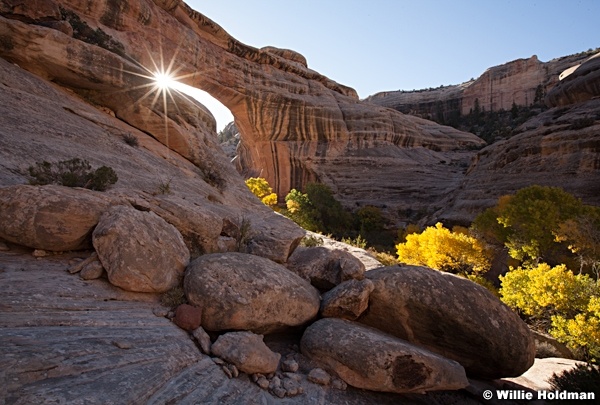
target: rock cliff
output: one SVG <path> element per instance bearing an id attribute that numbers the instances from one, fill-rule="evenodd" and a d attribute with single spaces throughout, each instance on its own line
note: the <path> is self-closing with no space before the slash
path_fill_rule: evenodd
<path id="1" fill-rule="evenodd" d="M 375 104 L 396 109 L 401 112 L 439 121 L 443 119 L 447 119 L 453 114 L 459 113 L 464 116 L 475 108 L 475 100 L 478 100 L 479 107 L 487 111 L 510 110 L 514 102 L 517 106 L 528 106 L 534 103 L 543 101 L 543 97 L 558 84 L 561 73 L 568 69 L 581 63 L 590 57 L 590 52 L 583 53 L 554 59 L 548 62 L 542 62 L 534 55 L 527 59 L 520 59 L 489 68 L 479 77 L 458 85 L 443 86 L 439 88 L 411 91 L 385 91 L 370 96 L 365 100 Z M 541 90 L 540 94 L 535 95 Z"/>

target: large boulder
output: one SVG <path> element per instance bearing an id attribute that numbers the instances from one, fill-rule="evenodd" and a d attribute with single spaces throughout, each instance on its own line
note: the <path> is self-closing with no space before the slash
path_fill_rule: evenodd
<path id="1" fill-rule="evenodd" d="M 37 249 L 56 251 L 62 251 L 86 249 L 91 247 L 91 232 L 98 222 L 101 215 L 111 204 L 111 199 L 97 192 L 80 188 L 72 188 L 53 185 L 40 186 L 19 185 L 0 188 L 0 238 L 7 241 Z"/>
<path id="2" fill-rule="evenodd" d="M 112 284 L 129 291 L 146 292 L 164 292 L 178 285 L 182 278 L 186 267 L 189 262 L 190 255 L 181 235 L 177 229 L 152 212 L 139 211 L 130 206 L 115 206 L 103 214 L 93 234 L 93 244 Z"/>
<path id="3" fill-rule="evenodd" d="M 463 367 L 458 363 L 367 326 L 345 320 L 333 318 L 326 318 L 313 323 L 305 332 L 301 341 L 302 353 L 317 361 L 325 364 L 347 383 L 355 387 L 369 390 L 399 393 L 423 392 L 437 390 L 454 390 L 463 388 L 469 385 Z"/>
<path id="4" fill-rule="evenodd" d="M 212 354 L 234 365 L 241 371 L 250 374 L 257 374 L 255 373 L 267 374 L 274 373 L 277 369 L 281 355 L 270 350 L 263 341 L 263 336 L 244 331 L 238 332 L 230 332 L 220 336 L 211 347 Z"/>
<path id="5" fill-rule="evenodd" d="M 289 271 L 281 265 L 261 257 L 240 253 L 215 253 L 201 256 L 191 262 L 186 271 L 184 282 L 184 290 L 190 303 L 203 308 L 202 325 L 205 329 L 212 331 L 231 330 L 250 330 L 257 333 L 271 333 L 288 327 L 302 325 L 317 316 L 320 298 L 317 290 L 306 281 Z"/>
<path id="6" fill-rule="evenodd" d="M 394 266 L 373 270 L 367 273 L 367 278 L 374 282 L 375 288 L 371 294 L 369 307 L 358 320 L 360 322 L 426 348 L 462 364 L 470 376 L 485 378 L 494 378 L 518 376 L 527 370 L 533 364 L 535 352 L 534 340 L 526 324 L 512 311 L 485 288 L 458 276 L 418 266 Z"/>
<path id="7" fill-rule="evenodd" d="M 311 282 L 312 285 L 323 291 L 329 290 L 344 281 L 352 279 L 356 279 L 360 280 L 364 278 L 365 266 L 361 261 L 348 252 L 337 249 L 331 250 L 324 247 L 311 247 L 309 248 L 297 248 L 290 257 L 286 265 L 289 269 L 301 277 Z"/>

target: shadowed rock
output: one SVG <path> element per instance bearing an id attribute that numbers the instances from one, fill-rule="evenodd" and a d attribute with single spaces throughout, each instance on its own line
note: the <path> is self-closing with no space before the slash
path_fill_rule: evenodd
<path id="1" fill-rule="evenodd" d="M 98 222 L 101 214 L 115 201 L 99 192 L 53 185 L 41 186 L 20 185 L 0 188 L 0 237 L 10 242 L 38 249 L 57 251 L 64 251 L 91 248 L 91 232 Z"/>
<path id="2" fill-rule="evenodd" d="M 442 357 L 427 350 L 412 345 L 407 342 L 370 327 L 340 319 L 330 318 L 317 321 L 306 330 L 301 341 L 302 353 L 328 366 L 347 383 L 355 387 L 372 390 L 401 393 L 416 392 L 424 392 L 434 390 L 460 389 L 469 385 L 463 367 L 456 362 Z"/>
<path id="3" fill-rule="evenodd" d="M 249 374 L 253 374 L 257 373 L 266 374 L 274 373 L 277 369 L 281 355 L 270 350 L 263 341 L 263 337 L 250 332 L 230 332 L 220 336 L 211 347 L 212 354 L 234 365 L 241 371 Z"/>
<path id="4" fill-rule="evenodd" d="M 235 330 L 248 330 L 258 333 L 270 333 L 305 324 L 317 315 L 320 298 L 317 290 L 307 282 L 280 265 L 267 259 L 247 254 L 237 253 L 207 254 L 191 262 L 186 271 L 184 282 L 184 290 L 190 303 L 203 308 L 202 325 L 208 331 Z"/>
<path id="5" fill-rule="evenodd" d="M 146 292 L 164 292 L 178 285 L 183 277 L 183 273 L 189 261 L 190 255 L 181 235 L 174 226 L 170 225 L 154 213 L 139 211 L 129 206 L 115 206 L 102 215 L 98 224 L 93 233 L 93 243 L 99 258 L 108 275 L 108 279 L 112 284 L 129 291 Z"/>
<path id="6" fill-rule="evenodd" d="M 528 369 L 533 363 L 535 352 L 534 340 L 526 324 L 511 310 L 483 287 L 461 277 L 423 267 L 411 266 L 394 266 L 368 271 L 366 277 L 374 283 L 375 288 L 371 294 L 369 306 L 358 321 L 457 361 L 464 367 L 469 375 L 485 378 L 494 378 L 518 376 Z"/>

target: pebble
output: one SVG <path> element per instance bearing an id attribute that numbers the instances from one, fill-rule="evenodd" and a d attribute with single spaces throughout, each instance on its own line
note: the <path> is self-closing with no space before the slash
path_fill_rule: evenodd
<path id="1" fill-rule="evenodd" d="M 331 376 L 324 370 L 320 368 L 314 368 L 309 372 L 308 376 L 308 380 L 314 383 L 326 386 L 331 382 Z"/>
<path id="2" fill-rule="evenodd" d="M 45 250 L 39 249 L 35 249 L 32 253 L 33 256 L 38 258 L 47 256 L 48 254 Z"/>
<path id="3" fill-rule="evenodd" d="M 285 372 L 291 372 L 293 373 L 298 371 L 299 367 L 299 366 L 298 362 L 293 359 L 289 359 L 284 361 L 281 365 L 281 369 Z"/>

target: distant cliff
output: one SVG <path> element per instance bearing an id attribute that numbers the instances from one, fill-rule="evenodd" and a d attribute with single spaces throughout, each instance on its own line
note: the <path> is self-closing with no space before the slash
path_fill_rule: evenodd
<path id="1" fill-rule="evenodd" d="M 450 123 L 458 115 L 466 115 L 477 108 L 486 111 L 510 110 L 514 104 L 526 107 L 538 102 L 543 102 L 545 95 L 558 83 L 560 74 L 567 69 L 586 60 L 593 52 L 590 51 L 554 59 L 548 62 L 541 62 L 535 55 L 527 59 L 520 59 L 487 69 L 480 77 L 458 85 L 443 86 L 438 88 L 412 91 L 391 91 L 381 92 L 370 96 L 365 100 L 375 104 L 395 109 L 401 112 L 440 122 Z"/>

